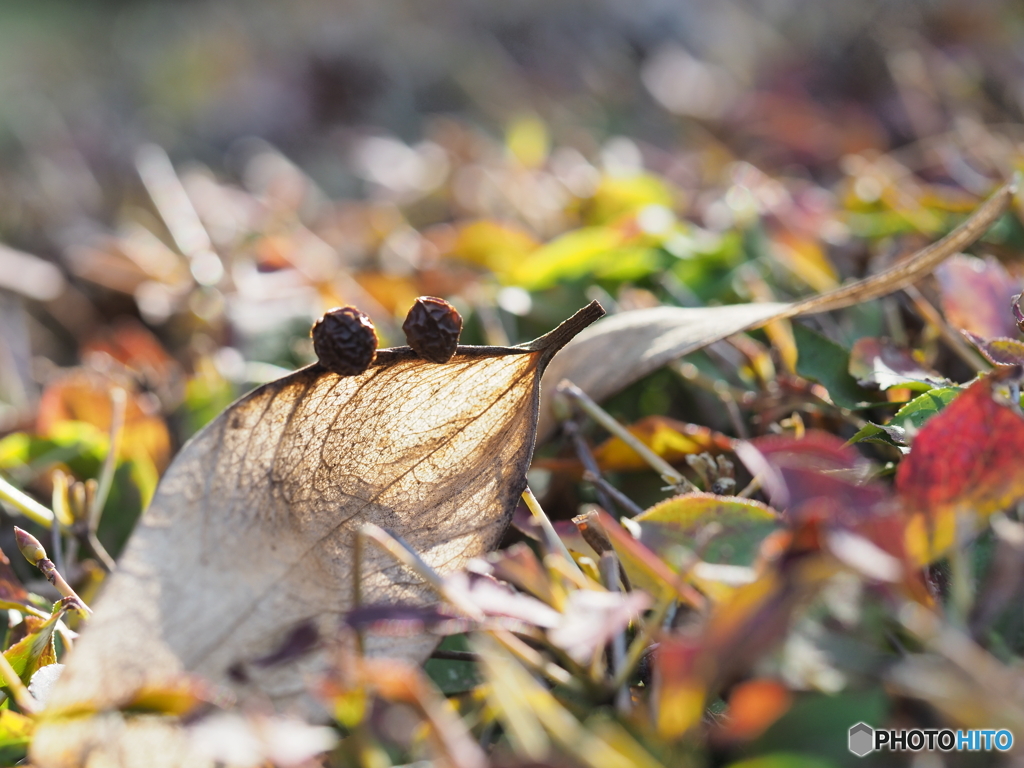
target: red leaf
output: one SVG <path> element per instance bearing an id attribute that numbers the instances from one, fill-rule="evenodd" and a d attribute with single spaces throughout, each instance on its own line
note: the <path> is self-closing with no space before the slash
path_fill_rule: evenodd
<path id="1" fill-rule="evenodd" d="M 1020 470 L 1020 461 L 1024 451 L 1024 419 L 1010 407 L 997 400 L 993 392 L 994 384 L 1011 372 L 996 372 L 974 383 L 945 409 L 926 424 L 916 438 L 911 453 L 899 465 L 896 475 L 896 487 L 906 510 L 919 516 L 912 524 L 911 538 L 929 530 L 930 546 L 914 545 L 913 538 L 908 542 L 919 560 L 929 561 L 950 546 L 954 541 L 957 513 L 970 512 L 983 517 L 1005 508 L 1024 496 L 1024 474 Z"/>

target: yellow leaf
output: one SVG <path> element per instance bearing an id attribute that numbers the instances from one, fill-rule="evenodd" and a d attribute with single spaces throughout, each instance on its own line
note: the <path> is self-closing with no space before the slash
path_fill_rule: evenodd
<path id="1" fill-rule="evenodd" d="M 628 234 L 619 229 L 611 227 L 586 227 L 568 232 L 542 246 L 510 269 L 504 276 L 506 282 L 517 284 L 532 290 L 547 288 L 562 280 L 572 280 L 588 274 L 605 265 L 610 264 L 615 250 L 627 242 Z"/>
<path id="2" fill-rule="evenodd" d="M 676 206 L 677 191 L 672 188 L 663 180 L 651 174 L 641 173 L 630 176 L 604 176 L 587 207 L 585 217 L 589 224 L 609 224 L 627 215 L 634 214 L 648 206 L 655 205 L 673 210 Z"/>
<path id="3" fill-rule="evenodd" d="M 537 168 L 544 164 L 547 158 L 550 146 L 550 138 L 544 122 L 534 115 L 519 117 L 509 125 L 506 134 L 506 146 L 510 154 L 518 160 L 525 168 Z"/>
<path id="4" fill-rule="evenodd" d="M 831 290 L 839 285 L 838 274 L 825 252 L 815 240 L 789 232 L 776 234 L 772 241 L 772 254 L 776 261 L 786 268 L 811 287 L 820 292 Z"/>
<path id="5" fill-rule="evenodd" d="M 629 426 L 628 431 L 661 457 L 672 463 L 682 460 L 688 455 L 709 451 L 727 451 L 732 449 L 732 438 L 702 426 L 685 423 L 661 416 L 652 416 L 644 418 Z M 596 448 L 593 455 L 601 468 L 609 471 L 642 470 L 649 468 L 646 462 L 630 447 L 618 437 L 612 437 Z"/>
<path id="6" fill-rule="evenodd" d="M 500 275 L 508 272 L 539 247 L 539 242 L 528 232 L 515 224 L 486 220 L 481 220 L 461 226 L 449 255 L 477 265 L 486 267 Z"/>

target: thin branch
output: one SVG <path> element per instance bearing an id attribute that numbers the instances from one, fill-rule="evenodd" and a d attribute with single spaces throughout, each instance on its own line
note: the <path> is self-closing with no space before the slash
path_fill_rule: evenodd
<path id="1" fill-rule="evenodd" d="M 697 489 L 679 472 L 667 462 L 655 453 L 602 408 L 577 386 L 568 380 L 564 380 L 556 387 L 556 393 L 571 398 L 590 416 L 609 432 L 623 441 L 639 455 L 656 471 L 660 474 L 664 481 L 680 492 L 692 492 Z"/>
<path id="2" fill-rule="evenodd" d="M 644 510 L 631 499 L 601 476 L 593 474 L 589 472 L 584 472 L 583 479 L 591 483 L 613 498 L 620 507 L 631 516 L 635 516 L 641 514 Z"/>
<path id="3" fill-rule="evenodd" d="M 993 366 L 976 352 L 964 341 L 963 337 L 950 326 L 936 309 L 914 285 L 904 288 L 905 294 L 909 297 L 915 308 L 925 321 L 936 329 L 953 352 L 973 370 L 978 371 L 990 370 Z"/>

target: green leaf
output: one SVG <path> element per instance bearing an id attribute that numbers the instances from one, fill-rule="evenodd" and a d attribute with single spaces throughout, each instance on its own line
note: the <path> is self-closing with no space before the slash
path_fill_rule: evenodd
<path id="1" fill-rule="evenodd" d="M 826 388 L 832 401 L 838 406 L 849 409 L 854 409 L 870 403 L 870 393 L 861 388 L 849 373 L 849 352 L 839 345 L 822 335 L 799 323 L 793 323 L 793 331 L 798 350 L 797 372 L 800 376 L 815 381 Z"/>
<path id="2" fill-rule="evenodd" d="M 53 638 L 53 633 L 57 623 L 63 615 L 63 611 L 58 611 L 45 620 L 32 616 L 25 616 L 24 620 L 28 634 L 2 653 L 26 686 L 30 681 L 32 676 L 39 668 L 56 662 L 56 655 Z"/>
<path id="3" fill-rule="evenodd" d="M 903 427 L 908 419 L 915 428 L 920 428 L 933 416 L 943 409 L 963 390 L 960 386 L 933 389 L 913 399 L 898 410 L 891 421 L 891 425 Z"/>
<path id="4" fill-rule="evenodd" d="M 443 693 L 448 694 L 460 693 L 471 690 L 479 685 L 480 679 L 476 664 L 470 661 L 431 658 L 425 663 L 424 668 L 428 676 Z M 463 651 L 469 651 L 470 649 L 465 635 L 453 635 L 445 638 L 439 646 L 438 650 Z"/>
<path id="5" fill-rule="evenodd" d="M 705 562 L 735 565 L 751 565 L 756 558 L 759 547 L 764 538 L 779 527 L 778 516 L 763 503 L 744 498 L 698 493 L 679 496 L 657 504 L 633 519 L 641 528 L 641 541 L 660 556 L 665 557 L 673 544 L 680 544 L 692 550 L 701 549 Z M 708 537 L 708 525 L 715 526 Z"/>
<path id="6" fill-rule="evenodd" d="M 730 764 L 727 768 L 835 768 L 836 764 L 818 757 L 794 752 L 781 752 L 747 759 Z"/>
<path id="7" fill-rule="evenodd" d="M 847 441 L 848 445 L 860 442 L 883 444 L 898 448 L 903 448 L 907 446 L 905 430 L 895 424 L 884 426 L 869 422 Z"/>
<path id="8" fill-rule="evenodd" d="M 23 758 L 31 739 L 34 728 L 34 721 L 25 715 L 8 709 L 2 709 L 0 713 L 0 765 L 16 765 Z"/>

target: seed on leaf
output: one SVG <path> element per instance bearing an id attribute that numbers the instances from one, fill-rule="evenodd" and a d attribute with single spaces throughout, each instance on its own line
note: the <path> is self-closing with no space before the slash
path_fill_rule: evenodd
<path id="1" fill-rule="evenodd" d="M 419 297 L 409 312 L 403 326 L 409 345 L 419 356 L 436 363 L 446 363 L 455 355 L 463 323 L 460 313 L 448 302 L 442 299 L 433 297 Z"/>
<path id="2" fill-rule="evenodd" d="M 354 307 L 343 307 L 329 310 L 312 327 L 311 334 L 315 351 L 322 366 L 332 372 L 342 376 L 355 376 L 364 372 L 373 362 L 376 356 L 377 338 L 373 324 L 368 316 Z"/>

